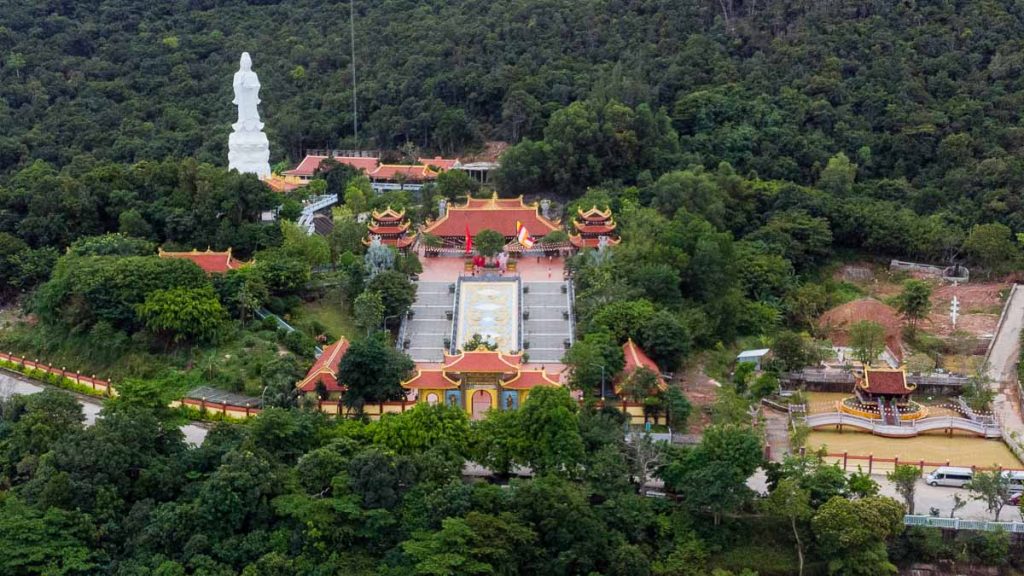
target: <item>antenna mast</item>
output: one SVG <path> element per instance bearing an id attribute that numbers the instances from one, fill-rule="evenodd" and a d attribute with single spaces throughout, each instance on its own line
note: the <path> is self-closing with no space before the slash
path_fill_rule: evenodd
<path id="1" fill-rule="evenodd" d="M 350 30 L 352 78 L 353 84 L 352 89 L 353 111 L 353 123 L 354 137 L 358 142 L 358 121 L 357 98 L 356 70 L 354 26 L 354 0 L 350 0 Z"/>

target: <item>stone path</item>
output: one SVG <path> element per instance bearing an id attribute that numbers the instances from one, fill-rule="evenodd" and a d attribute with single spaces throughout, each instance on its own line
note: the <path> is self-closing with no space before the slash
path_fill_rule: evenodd
<path id="1" fill-rule="evenodd" d="M 788 416 L 764 407 L 763 412 L 765 419 L 765 428 L 766 440 L 770 450 L 770 460 L 777 462 L 781 462 L 786 454 L 790 453 L 790 447 L 788 429 Z"/>

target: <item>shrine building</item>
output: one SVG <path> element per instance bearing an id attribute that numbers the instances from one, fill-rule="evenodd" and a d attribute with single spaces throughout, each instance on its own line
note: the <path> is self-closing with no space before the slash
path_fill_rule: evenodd
<path id="1" fill-rule="evenodd" d="M 350 342 L 344 338 L 342 338 L 326 347 L 302 380 L 297 383 L 298 390 L 308 395 L 315 395 L 322 399 L 330 399 L 337 400 L 347 388 L 338 382 L 337 375 L 341 360 L 347 352 Z"/>
<path id="2" fill-rule="evenodd" d="M 233 258 L 231 249 L 221 252 L 217 252 L 207 249 L 204 253 L 195 249 L 185 252 L 175 252 L 165 251 L 161 248 L 158 252 L 159 258 L 172 259 L 182 259 L 191 261 L 208 274 L 223 274 L 231 270 L 237 269 L 247 266 L 252 262 L 243 262 Z"/>
<path id="3" fill-rule="evenodd" d="M 443 205 L 441 214 L 436 220 L 428 222 L 422 229 L 422 233 L 440 237 L 445 247 L 464 247 L 467 233 L 473 236 L 486 229 L 497 231 L 510 241 L 516 237 L 519 231 L 518 225 L 525 227 L 530 235 L 538 239 L 556 230 L 561 230 L 560 221 L 547 218 L 540 213 L 538 203 L 526 204 L 521 196 L 516 198 L 500 199 L 495 192 L 490 199 L 467 198 L 465 205 Z"/>
<path id="4" fill-rule="evenodd" d="M 617 225 L 612 216 L 610 209 L 600 210 L 595 206 L 586 211 L 578 208 L 576 217 L 572 221 L 575 233 L 569 233 L 569 240 L 576 249 L 589 248 L 596 248 L 600 245 L 601 237 L 607 237 L 608 245 L 617 245 L 620 241 L 619 237 L 616 232 Z"/>
<path id="5" fill-rule="evenodd" d="M 417 402 L 435 405 L 442 402 L 448 405 L 462 407 L 474 419 L 481 419 L 489 409 L 515 409 L 522 405 L 533 388 L 539 386 L 560 386 L 559 382 L 547 374 L 543 366 L 539 368 L 523 368 L 522 363 L 522 354 L 509 354 L 482 348 L 471 351 L 461 351 L 455 355 L 445 352 L 443 365 L 436 367 L 419 367 L 413 377 L 402 383 L 403 387 L 413 392 Z"/>
<path id="6" fill-rule="evenodd" d="M 880 404 L 886 407 L 897 406 L 901 408 L 905 408 L 910 405 L 912 393 L 917 386 L 907 382 L 904 370 L 900 369 L 881 369 L 865 368 L 863 375 L 856 378 L 855 382 L 854 393 L 861 404 L 872 405 Z"/>
<path id="7" fill-rule="evenodd" d="M 404 209 L 396 211 L 389 206 L 385 211 L 374 210 L 371 214 L 371 221 L 368 227 L 368 235 L 363 240 L 363 244 L 369 246 L 374 236 L 379 236 L 382 244 L 395 247 L 400 250 L 406 249 L 416 241 L 416 232 L 409 233 L 411 224 Z"/>
<path id="8" fill-rule="evenodd" d="M 630 338 L 622 346 L 625 362 L 623 369 L 614 380 L 614 391 L 616 396 L 623 396 L 623 385 L 634 372 L 641 368 L 646 368 L 655 374 L 657 379 L 657 386 L 658 390 L 651 390 L 650 393 L 654 393 L 667 390 L 668 386 L 661 374 L 660 370 L 656 363 L 638 346 Z"/>

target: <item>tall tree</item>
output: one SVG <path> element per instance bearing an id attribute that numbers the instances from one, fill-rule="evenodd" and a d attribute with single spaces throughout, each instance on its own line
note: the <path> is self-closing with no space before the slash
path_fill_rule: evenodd
<path id="1" fill-rule="evenodd" d="M 922 319 L 926 318 L 931 309 L 931 302 L 932 286 L 926 282 L 919 280 L 909 280 L 904 283 L 903 289 L 897 298 L 897 309 L 910 323 L 912 329 L 916 329 L 917 323 Z"/>
<path id="2" fill-rule="evenodd" d="M 875 322 L 864 320 L 853 323 L 849 328 L 850 345 L 854 350 L 854 355 L 858 360 L 867 365 L 875 361 L 885 348 L 885 331 L 883 326 Z"/>
<path id="3" fill-rule="evenodd" d="M 538 474 L 552 474 L 575 477 L 584 455 L 583 441 L 580 435 L 577 414 L 577 405 L 565 388 L 539 387 L 532 390 L 521 410 L 519 421 L 524 437 L 530 439 L 524 450 L 524 463 L 529 466 Z"/>
<path id="4" fill-rule="evenodd" d="M 809 520 L 814 512 L 810 505 L 810 495 L 808 491 L 801 488 L 795 480 L 786 478 L 782 480 L 761 503 L 763 507 L 769 514 L 787 520 L 794 537 L 799 562 L 798 574 L 802 576 L 804 567 L 804 545 L 800 535 L 800 525 Z"/>
<path id="5" fill-rule="evenodd" d="M 407 355 L 388 345 L 384 340 L 384 336 L 380 334 L 355 341 L 351 345 L 339 365 L 337 377 L 339 382 L 348 388 L 342 399 L 346 406 L 361 413 L 365 404 L 402 399 L 404 392 L 400 384 L 410 373 L 415 365 Z"/>
<path id="6" fill-rule="evenodd" d="M 921 476 L 920 471 L 916 466 L 901 464 L 896 466 L 894 470 L 886 474 L 887 479 L 894 485 L 898 493 L 903 497 L 907 507 L 908 514 L 913 515 L 915 510 L 915 495 L 917 483 Z"/>

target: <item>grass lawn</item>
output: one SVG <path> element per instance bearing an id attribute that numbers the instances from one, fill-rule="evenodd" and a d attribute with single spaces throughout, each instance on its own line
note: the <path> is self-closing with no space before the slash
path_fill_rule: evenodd
<path id="1" fill-rule="evenodd" d="M 318 323 L 326 329 L 331 340 L 335 340 L 340 336 L 350 339 L 358 333 L 358 329 L 344 302 L 336 291 L 330 291 L 323 298 L 310 302 L 304 302 L 291 316 L 291 320 L 286 320 L 298 329 L 311 333 L 314 332 L 310 328 L 313 323 Z"/>

